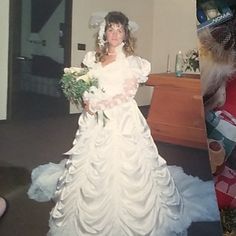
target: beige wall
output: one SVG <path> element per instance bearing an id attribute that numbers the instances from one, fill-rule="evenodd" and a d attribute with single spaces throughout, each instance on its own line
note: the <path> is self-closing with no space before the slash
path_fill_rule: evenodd
<path id="1" fill-rule="evenodd" d="M 1 0 L 0 3 L 0 14 L 1 18 L 0 23 L 0 36 L 1 34 L 0 41 L 1 48 L 0 59 L 0 120 L 2 120 L 6 119 L 7 113 L 6 115 L 7 109 L 7 95 L 8 65 L 8 41 L 9 33 L 8 35 L 9 23 L 9 0 Z"/>
<path id="2" fill-rule="evenodd" d="M 196 19 L 195 15 L 196 13 L 195 7 L 196 1 L 194 0 L 154 0 L 154 24 L 153 33 L 152 70 L 155 72 L 166 72 L 167 68 L 167 57 L 170 53 L 171 67 L 172 72 L 174 71 L 175 59 L 176 53 L 180 50 L 184 52 L 197 47 Z"/>

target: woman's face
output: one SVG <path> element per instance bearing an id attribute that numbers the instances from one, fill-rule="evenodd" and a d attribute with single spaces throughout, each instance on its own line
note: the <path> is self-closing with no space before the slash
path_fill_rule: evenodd
<path id="1" fill-rule="evenodd" d="M 108 44 L 109 42 L 109 46 L 116 47 L 120 45 L 123 41 L 125 37 L 125 33 L 124 28 L 121 24 L 116 24 L 112 23 L 107 29 L 105 35 L 106 33 L 106 37 Z"/>

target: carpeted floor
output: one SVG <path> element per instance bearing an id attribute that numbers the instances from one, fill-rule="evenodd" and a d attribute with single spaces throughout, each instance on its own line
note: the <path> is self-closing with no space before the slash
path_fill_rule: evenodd
<path id="1" fill-rule="evenodd" d="M 23 92 L 21 91 L 18 95 L 15 106 L 13 107 L 12 114 L 12 119 L 15 120 L 22 120 L 22 121 L 26 119 L 29 120 L 41 118 L 45 118 L 58 116 L 62 116 L 68 114 L 69 108 L 69 102 L 63 97 L 56 98 L 58 97 L 56 97 L 33 93 L 27 92 Z"/>
<path id="2" fill-rule="evenodd" d="M 35 167 L 41 164 L 49 162 L 57 162 L 63 158 L 63 153 L 68 150 L 71 146 L 77 126 L 78 115 L 70 115 L 52 118 L 14 121 L 9 123 L 5 122 L 0 123 L 0 148 L 1 152 L 0 161 L 0 195 L 4 196 L 9 202 L 9 206 L 7 214 L 0 220 L 0 236 L 45 236 L 48 229 L 48 224 L 49 212 L 53 205 L 52 203 L 38 203 L 28 199 L 26 194 L 30 181 L 30 171 Z M 208 180 L 212 178 L 209 165 L 207 152 L 202 150 L 189 148 L 163 143 L 157 143 L 160 154 L 166 159 L 168 164 L 182 166 L 185 172 L 195 176 L 199 176 L 201 179 Z M 222 236 L 220 222 L 200 222 L 193 223 L 189 229 L 188 236 Z M 140 109 L 146 117 L 148 108 L 147 108 Z"/>

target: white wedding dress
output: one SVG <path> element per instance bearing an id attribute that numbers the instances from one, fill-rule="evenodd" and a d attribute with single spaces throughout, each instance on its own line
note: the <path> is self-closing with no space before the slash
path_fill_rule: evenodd
<path id="1" fill-rule="evenodd" d="M 99 80 L 99 84 L 105 93 L 97 97 L 92 94 L 87 94 L 92 110 L 102 115 L 101 110 L 107 115 L 105 126 L 101 118 L 97 120 L 95 116 L 84 112 L 79 119 L 79 126 L 72 149 L 66 153 L 70 157 L 57 164 L 49 163 L 32 170 L 32 184 L 28 192 L 29 197 L 38 201 L 46 201 L 52 199 L 56 202 L 51 212 L 49 221 L 50 229 L 48 235 L 53 236 L 166 236 L 186 235 L 188 226 L 194 221 L 219 221 L 219 215 L 214 192 L 214 186 L 212 181 L 205 182 L 196 177 L 185 175 L 180 167 L 168 167 L 165 161 L 159 154 L 145 119 L 140 112 L 134 99 L 137 88 L 137 82 L 145 82 L 150 71 L 150 64 L 145 60 L 135 56 L 126 57 L 122 51 L 122 47 L 117 48 L 118 55 L 115 61 L 105 66 L 100 63 L 95 63 L 94 51 L 87 53 L 84 62 Z"/>

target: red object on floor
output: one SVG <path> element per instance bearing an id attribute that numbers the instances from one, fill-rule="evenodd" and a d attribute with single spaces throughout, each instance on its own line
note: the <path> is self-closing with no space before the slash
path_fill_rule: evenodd
<path id="1" fill-rule="evenodd" d="M 227 83 L 226 92 L 226 101 L 224 105 L 219 109 L 221 110 L 225 110 L 231 114 L 235 117 L 236 117 L 236 75 L 234 75 L 231 80 Z"/>
<path id="2" fill-rule="evenodd" d="M 236 208 L 236 171 L 233 170 L 226 166 L 225 166 L 224 170 L 221 174 L 217 175 L 214 179 L 215 183 L 215 187 L 218 204 L 219 208 Z"/>
<path id="3" fill-rule="evenodd" d="M 225 166 L 224 170 L 216 176 L 214 177 L 216 194 L 219 208 L 223 209 L 226 208 L 236 208 L 236 171 L 232 169 L 227 166 Z M 225 104 L 216 111 L 221 118 L 222 119 L 236 126 L 235 120 L 236 116 L 236 75 L 234 75 L 231 80 L 227 83 L 226 92 L 226 99 Z"/>

